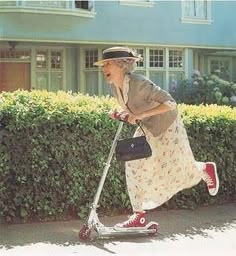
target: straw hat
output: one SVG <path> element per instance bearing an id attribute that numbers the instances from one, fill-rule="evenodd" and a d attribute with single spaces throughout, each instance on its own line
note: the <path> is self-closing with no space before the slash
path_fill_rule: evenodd
<path id="1" fill-rule="evenodd" d="M 138 61 L 142 60 L 142 57 L 139 55 L 138 55 L 133 51 L 127 47 L 113 47 L 106 49 L 103 51 L 103 55 L 102 60 L 98 61 L 93 64 L 96 66 L 102 66 L 104 63 L 105 62 L 109 60 L 120 59 L 132 59 L 136 61 Z"/>

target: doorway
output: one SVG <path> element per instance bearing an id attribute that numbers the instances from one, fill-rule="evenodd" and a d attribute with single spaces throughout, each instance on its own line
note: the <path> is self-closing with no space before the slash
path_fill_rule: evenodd
<path id="1" fill-rule="evenodd" d="M 5 91 L 9 91 L 11 92 L 16 90 L 19 89 L 29 90 L 30 88 L 30 64 L 28 63 L 15 63 L 3 62 L 1 63 L 0 64 L 0 92 Z"/>

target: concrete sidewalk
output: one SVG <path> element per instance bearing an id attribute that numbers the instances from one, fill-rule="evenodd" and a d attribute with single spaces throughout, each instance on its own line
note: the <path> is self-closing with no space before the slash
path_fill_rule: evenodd
<path id="1" fill-rule="evenodd" d="M 41 255 L 45 256 L 60 255 L 86 256 L 127 255 L 141 256 L 146 255 L 159 255 L 163 256 L 168 255 L 180 256 L 191 255 L 205 255 L 209 256 L 224 255 L 231 256 L 236 255 L 236 204 L 228 204 L 226 205 L 205 207 L 194 210 L 151 211 L 147 219 L 159 222 L 159 235 L 152 237 L 147 236 L 141 237 L 131 237 L 100 240 L 95 240 L 85 243 L 78 241 L 77 236 L 79 230 L 83 223 L 82 221 L 75 221 L 27 224 L 7 225 L 0 225 L 0 256 L 16 256 Z M 126 219 L 126 216 L 102 217 L 101 222 L 108 226 L 113 225 L 118 222 Z"/>

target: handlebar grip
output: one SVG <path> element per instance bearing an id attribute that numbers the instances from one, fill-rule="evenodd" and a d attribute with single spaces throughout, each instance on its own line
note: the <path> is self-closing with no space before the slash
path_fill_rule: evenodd
<path id="1" fill-rule="evenodd" d="M 121 117 L 121 114 L 120 114 L 117 119 L 118 120 L 124 122 L 128 122 L 129 114 L 127 114 L 123 117 Z"/>

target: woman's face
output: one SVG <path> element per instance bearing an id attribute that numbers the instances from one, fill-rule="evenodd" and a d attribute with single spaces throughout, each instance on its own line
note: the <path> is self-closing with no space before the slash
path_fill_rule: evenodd
<path id="1" fill-rule="evenodd" d="M 119 82 L 119 78 L 120 79 L 123 72 L 122 68 L 115 63 L 115 62 L 111 60 L 112 61 L 105 61 L 102 67 L 102 70 L 104 74 L 104 76 L 107 82 L 110 84 L 114 83 L 114 84 Z"/>

